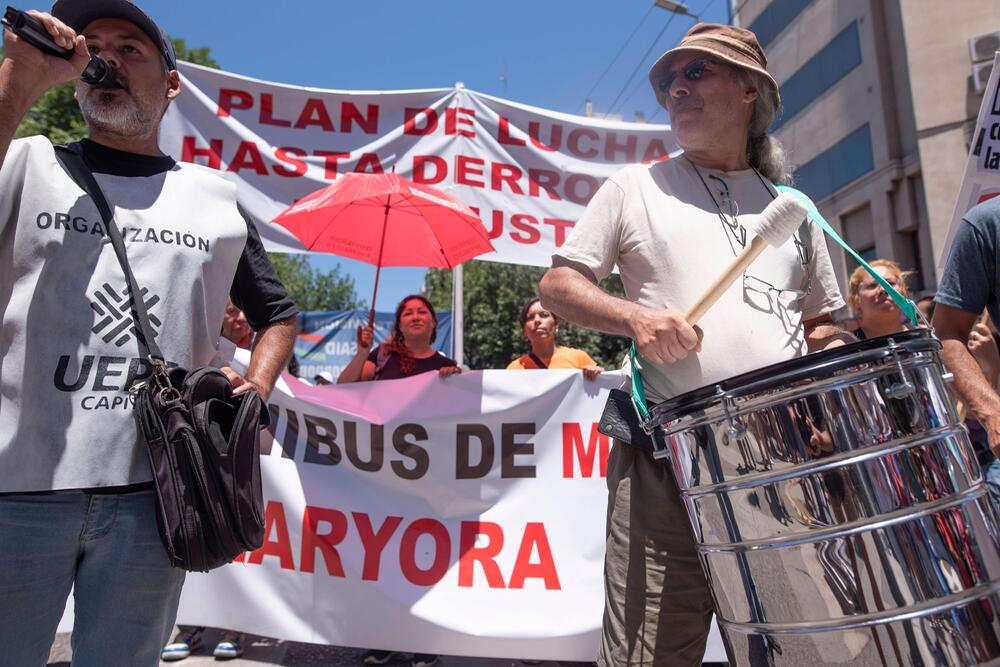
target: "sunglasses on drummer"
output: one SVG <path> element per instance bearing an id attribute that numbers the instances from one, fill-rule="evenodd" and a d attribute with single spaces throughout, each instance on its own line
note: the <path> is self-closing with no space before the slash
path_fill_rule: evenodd
<path id="1" fill-rule="evenodd" d="M 805 289 L 780 288 L 769 282 L 747 273 L 743 274 L 743 285 L 745 290 L 768 294 L 774 293 L 780 303 L 787 306 L 805 297 L 811 291 L 812 273 L 809 269 L 812 257 L 809 247 L 804 244 L 797 233 L 792 236 L 800 264 L 807 276 Z"/>
<path id="2" fill-rule="evenodd" d="M 661 77 L 657 82 L 657 88 L 662 93 L 666 93 L 671 87 L 677 77 L 683 75 L 686 81 L 693 82 L 701 79 L 706 71 L 711 72 L 714 67 L 718 65 L 716 61 L 705 59 L 699 59 L 689 63 L 680 70 L 668 72 Z"/>
<path id="3" fill-rule="evenodd" d="M 807 284 L 805 289 L 780 288 L 769 282 L 749 274 L 744 274 L 743 279 L 743 285 L 745 290 L 768 294 L 774 293 L 778 301 L 784 305 L 789 305 L 803 298 L 810 292 L 812 276 L 809 272 L 807 280 Z"/>

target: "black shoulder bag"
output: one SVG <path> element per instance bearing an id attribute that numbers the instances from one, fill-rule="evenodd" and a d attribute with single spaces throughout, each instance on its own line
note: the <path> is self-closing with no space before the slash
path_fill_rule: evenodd
<path id="1" fill-rule="evenodd" d="M 168 364 L 155 341 L 147 310 L 127 259 L 124 242 L 106 198 L 76 146 L 56 146 L 56 156 L 77 184 L 90 196 L 102 216 L 110 240 L 127 281 L 140 349 L 151 367 L 151 374 L 131 389 L 139 432 L 146 446 L 156 491 L 158 529 L 172 565 L 186 570 L 207 571 L 232 561 L 238 554 L 260 547 L 264 536 L 263 506 L 259 456 L 259 434 L 262 423 L 262 403 L 258 394 L 252 391 L 233 397 L 231 384 L 221 371 L 211 366 L 190 370 Z"/>
<path id="2" fill-rule="evenodd" d="M 649 422 L 652 416 L 642 383 L 641 374 L 636 358 L 637 352 L 633 341 L 630 350 L 631 391 L 627 392 L 620 389 L 611 389 L 598 426 L 599 432 L 630 445 L 637 447 L 651 454 L 667 449 L 664 435 L 661 427 L 657 425 L 648 433 L 642 425 Z"/>

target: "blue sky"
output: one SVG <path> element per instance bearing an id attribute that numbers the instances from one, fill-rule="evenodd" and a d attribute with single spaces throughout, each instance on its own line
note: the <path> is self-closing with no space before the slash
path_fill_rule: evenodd
<path id="1" fill-rule="evenodd" d="M 366 90 L 449 87 L 459 81 L 478 91 L 545 108 L 572 113 L 582 112 L 583 101 L 589 94 L 596 112 L 619 112 L 628 120 L 639 110 L 659 123 L 667 120 L 656 105 L 644 75 L 659 54 L 676 44 L 694 21 L 653 6 L 653 0 L 507 0 L 502 3 L 477 0 L 405 1 L 288 0 L 284 2 L 253 0 L 137 0 L 140 5 L 172 36 L 185 39 L 189 46 L 207 46 L 224 70 L 261 79 L 322 88 Z M 382 271 L 378 310 L 391 310 L 401 297 L 422 287 L 424 269 L 390 268 Z M 313 262 L 324 271 L 338 264 L 355 279 L 358 295 L 370 302 L 375 270 L 371 265 L 325 256 Z M 687 6 L 706 21 L 727 22 L 729 0 L 691 0 Z"/>

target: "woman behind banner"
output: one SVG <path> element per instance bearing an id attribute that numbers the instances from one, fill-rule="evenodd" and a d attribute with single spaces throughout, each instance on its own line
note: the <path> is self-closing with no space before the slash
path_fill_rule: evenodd
<path id="1" fill-rule="evenodd" d="M 862 267 L 858 267 L 849 278 L 848 302 L 859 322 L 859 328 L 853 332 L 859 338 L 871 338 L 900 332 L 906 330 L 908 326 L 907 318 L 879 283 Z M 904 297 L 908 297 L 908 290 L 905 278 L 908 274 L 895 261 L 880 259 L 871 262 L 871 266 L 894 288 Z"/>
<path id="2" fill-rule="evenodd" d="M 402 299 L 396 307 L 396 320 L 392 327 L 392 336 L 372 351 L 375 334 L 371 327 L 358 327 L 358 350 L 337 379 L 337 385 L 349 382 L 366 382 L 370 380 L 395 380 L 436 370 L 442 378 L 462 371 L 455 362 L 430 346 L 437 337 L 437 314 L 429 301 L 416 293 Z"/>
<path id="3" fill-rule="evenodd" d="M 372 327 L 358 327 L 358 351 L 337 379 L 338 384 L 362 381 L 399 379 L 437 370 L 441 378 L 461 372 L 455 361 L 434 350 L 431 345 L 436 338 L 437 320 L 435 310 L 428 300 L 418 295 L 411 295 L 404 298 L 396 307 L 394 325 L 390 338 L 371 351 L 374 335 Z M 396 651 L 370 649 L 363 655 L 363 663 L 367 665 L 382 665 L 396 659 Z M 438 656 L 430 654 L 415 654 L 411 661 L 411 667 L 429 667 L 437 662 Z"/>
<path id="4" fill-rule="evenodd" d="M 369 327 L 358 327 L 358 351 L 337 379 L 338 384 L 361 381 L 398 379 L 436 370 L 443 377 L 461 372 L 455 361 L 434 350 L 431 345 L 436 338 L 437 319 L 435 310 L 427 299 L 418 295 L 411 295 L 404 298 L 397 306 L 392 334 L 388 340 L 380 344 L 375 350 L 371 350 L 374 338 L 373 328 Z"/>
<path id="5" fill-rule="evenodd" d="M 530 352 L 517 358 L 508 365 L 507 370 L 542 369 L 582 369 L 586 379 L 593 380 L 604 370 L 585 351 L 556 345 L 556 336 L 560 327 L 555 314 L 543 307 L 538 297 L 528 301 L 522 308 L 519 319 L 524 334 L 531 346 Z"/>

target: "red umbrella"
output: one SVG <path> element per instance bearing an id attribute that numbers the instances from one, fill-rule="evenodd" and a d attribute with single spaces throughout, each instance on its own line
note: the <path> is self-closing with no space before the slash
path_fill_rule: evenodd
<path id="1" fill-rule="evenodd" d="M 309 249 L 326 252 L 376 265 L 375 291 L 373 295 L 369 326 L 373 318 L 380 270 L 382 266 L 412 266 L 450 268 L 493 249 L 486 230 L 477 214 L 459 200 L 434 188 L 414 183 L 393 173 L 376 174 L 348 173 L 332 184 L 300 199 L 273 220 L 287 229 Z"/>

